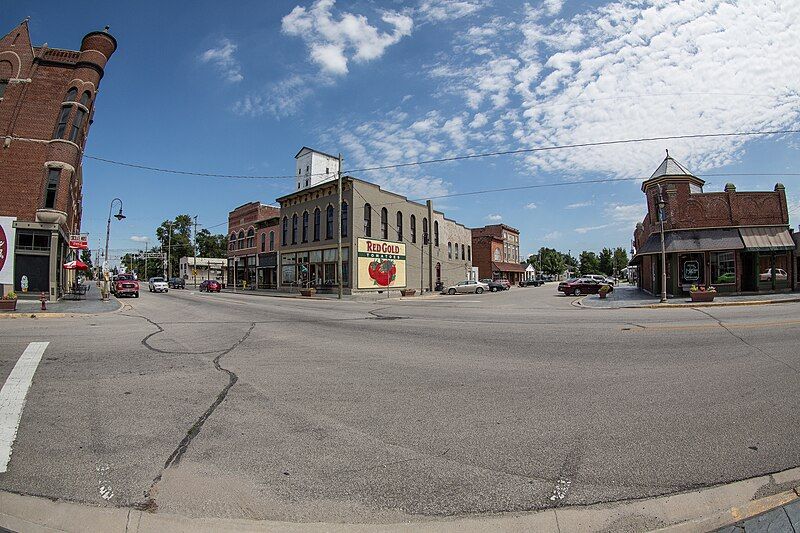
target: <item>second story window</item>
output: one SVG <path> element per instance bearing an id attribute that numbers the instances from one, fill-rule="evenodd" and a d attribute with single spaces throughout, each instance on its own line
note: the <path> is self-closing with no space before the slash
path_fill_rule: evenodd
<path id="1" fill-rule="evenodd" d="M 262 233 L 261 235 L 260 244 L 260 248 L 262 253 L 264 253 L 266 250 L 266 234 Z"/>
<path id="2" fill-rule="evenodd" d="M 434 246 L 438 247 L 439 245 L 439 228 L 438 221 L 434 221 Z"/>
<path id="3" fill-rule="evenodd" d="M 248 248 L 255 248 L 255 233 L 253 228 L 250 228 L 247 233 L 246 246 Z"/>
<path id="4" fill-rule="evenodd" d="M 281 245 L 285 247 L 288 243 L 288 217 L 284 216 L 283 218 L 282 225 L 282 232 Z"/>
<path id="5" fill-rule="evenodd" d="M 4 79 L 0 79 L 0 98 L 3 98 L 4 93 L 6 88 L 8 84 L 8 80 Z"/>
<path id="6" fill-rule="evenodd" d="M 345 202 L 343 202 L 341 208 L 341 219 L 340 223 L 341 231 L 341 237 L 347 237 L 348 233 L 348 204 Z"/>
<path id="7" fill-rule="evenodd" d="M 403 241 L 403 216 L 401 211 L 398 211 L 396 216 L 397 232 L 397 240 L 401 242 Z"/>
<path id="8" fill-rule="evenodd" d="M 366 203 L 364 206 L 364 235 L 367 237 L 371 237 L 371 219 L 372 209 L 370 204 Z"/>
<path id="9" fill-rule="evenodd" d="M 448 253 L 448 259 L 452 259 L 452 243 L 450 242 L 449 241 L 447 245 Z"/>
<path id="10" fill-rule="evenodd" d="M 332 205 L 328 205 L 326 212 L 326 239 L 332 239 L 334 231 L 333 232 L 334 226 L 334 209 Z"/>
<path id="11" fill-rule="evenodd" d="M 236 248 L 236 235 L 237 234 L 233 233 L 230 235 L 229 242 L 229 250 L 235 250 Z"/>
<path id="12" fill-rule="evenodd" d="M 53 136 L 54 139 L 62 139 L 66 130 L 68 118 L 72 107 L 68 105 L 66 105 L 62 107 L 58 118 L 58 122 L 55 130 Z"/>
<path id="13" fill-rule="evenodd" d="M 86 113 L 83 109 L 79 108 L 75 111 L 75 116 L 73 120 L 72 127 L 68 140 L 75 142 L 79 142 L 79 134 L 83 125 L 84 120 Z"/>
<path id="14" fill-rule="evenodd" d="M 237 249 L 243 249 L 245 244 L 244 232 L 241 229 L 238 235 Z"/>
<path id="15" fill-rule="evenodd" d="M 470 261 L 471 261 L 471 246 L 468 245 L 467 248 L 467 260 Z"/>
<path id="16" fill-rule="evenodd" d="M 270 252 L 274 251 L 275 239 L 274 231 L 270 231 L 269 236 L 269 250 Z"/>
<path id="17" fill-rule="evenodd" d="M 302 242 L 304 243 L 308 242 L 309 215 L 308 211 L 304 211 L 302 218 Z"/>
<path id="18" fill-rule="evenodd" d="M 60 174 L 60 169 L 56 168 L 50 168 L 48 172 L 44 206 L 46 208 L 55 208 Z"/>
<path id="19" fill-rule="evenodd" d="M 427 217 L 423 217 L 423 227 L 422 229 L 423 233 L 422 240 L 424 245 L 427 245 L 429 241 L 428 225 L 428 221 Z"/>
<path id="20" fill-rule="evenodd" d="M 417 242 L 416 226 L 416 219 L 415 215 L 412 214 L 410 217 L 410 224 L 411 240 L 412 244 Z"/>
<path id="21" fill-rule="evenodd" d="M 292 236 L 291 242 L 293 245 L 298 243 L 297 242 L 298 220 L 298 218 L 297 214 L 293 214 L 292 219 Z"/>
<path id="22" fill-rule="evenodd" d="M 381 209 L 381 236 L 383 240 L 388 240 L 388 211 L 385 207 Z"/>
<path id="23" fill-rule="evenodd" d="M 313 241 L 320 241 L 321 221 L 321 212 L 319 208 L 314 209 L 313 232 Z"/>

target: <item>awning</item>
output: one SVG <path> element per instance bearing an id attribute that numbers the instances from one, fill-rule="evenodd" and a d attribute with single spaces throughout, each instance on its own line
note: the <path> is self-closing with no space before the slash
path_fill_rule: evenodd
<path id="1" fill-rule="evenodd" d="M 665 244 L 665 252 L 670 253 L 684 253 L 723 250 L 737 250 L 745 248 L 743 241 L 737 228 L 719 228 L 715 229 L 685 230 L 665 232 L 664 236 Z M 660 233 L 656 232 L 650 235 L 645 244 L 637 252 L 635 256 L 657 254 L 661 253 Z"/>
<path id="2" fill-rule="evenodd" d="M 518 263 L 496 262 L 492 262 L 492 266 L 494 271 L 507 272 L 525 272 L 525 266 Z"/>
<path id="3" fill-rule="evenodd" d="M 752 228 L 740 228 L 740 232 L 746 251 L 759 252 L 790 251 L 795 249 L 795 244 L 788 230 L 784 227 L 754 227 Z"/>

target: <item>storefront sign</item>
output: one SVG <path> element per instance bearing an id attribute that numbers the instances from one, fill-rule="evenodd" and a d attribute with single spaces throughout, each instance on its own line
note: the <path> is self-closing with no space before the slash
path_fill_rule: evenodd
<path id="1" fill-rule="evenodd" d="M 406 287 L 406 245 L 402 243 L 363 238 L 359 238 L 357 252 L 357 289 L 398 289 Z"/>
<path id="2" fill-rule="evenodd" d="M 77 234 L 75 235 L 70 235 L 69 242 L 69 249 L 79 249 L 84 250 L 88 249 L 88 234 Z"/>
<path id="3" fill-rule="evenodd" d="M 0 217 L 0 284 L 14 285 L 14 262 L 13 258 L 15 242 L 15 229 L 12 224 L 16 221 L 16 217 Z"/>
<path id="4" fill-rule="evenodd" d="M 683 267 L 683 279 L 687 281 L 692 282 L 699 280 L 699 261 L 685 261 Z"/>

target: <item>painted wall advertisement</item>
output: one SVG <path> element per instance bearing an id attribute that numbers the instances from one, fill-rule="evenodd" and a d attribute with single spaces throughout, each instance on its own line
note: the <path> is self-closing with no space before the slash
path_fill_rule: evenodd
<path id="1" fill-rule="evenodd" d="M 365 238 L 359 238 L 357 242 L 357 289 L 371 289 L 380 290 L 389 288 L 394 289 L 406 288 L 406 245 L 402 243 Z"/>
<path id="2" fill-rule="evenodd" d="M 13 254 L 15 242 L 15 229 L 12 224 L 16 221 L 16 217 L 6 217 L 0 216 L 0 284 L 4 284 L 13 285 L 14 281 L 13 262 Z"/>

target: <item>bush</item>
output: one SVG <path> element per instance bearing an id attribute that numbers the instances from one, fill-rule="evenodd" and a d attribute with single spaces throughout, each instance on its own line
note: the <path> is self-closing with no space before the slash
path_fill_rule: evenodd
<path id="1" fill-rule="evenodd" d="M 17 298 L 17 294 L 13 291 L 12 291 L 7 294 L 7 295 L 2 297 L 2 299 L 7 300 L 16 300 Z"/>

